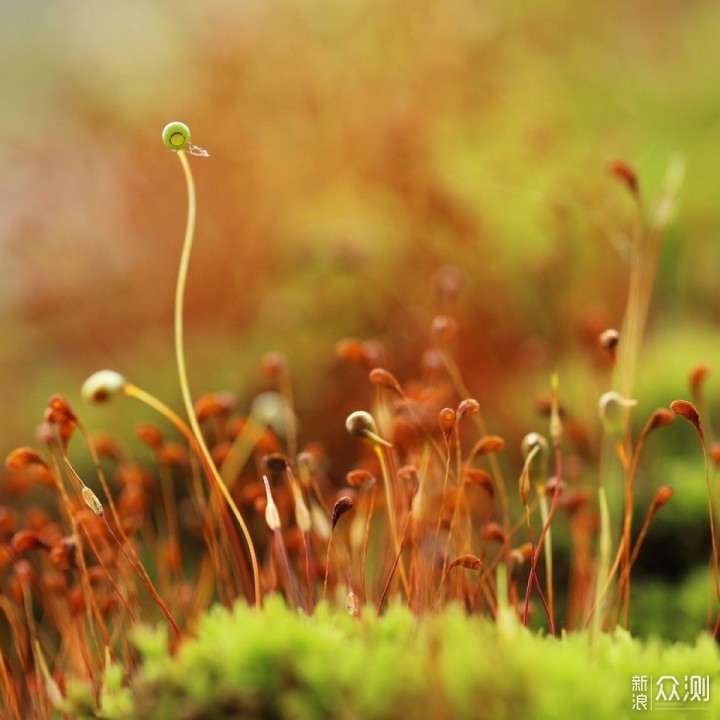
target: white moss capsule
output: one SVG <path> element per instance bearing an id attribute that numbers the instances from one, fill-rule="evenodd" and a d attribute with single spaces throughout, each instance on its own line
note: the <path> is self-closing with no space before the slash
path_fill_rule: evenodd
<path id="1" fill-rule="evenodd" d="M 374 445 L 383 445 L 390 448 L 393 445 L 379 436 L 377 426 L 374 419 L 371 414 L 365 411 L 355 411 L 348 416 L 346 420 L 346 429 L 349 434 L 361 438 Z"/>
<path id="2" fill-rule="evenodd" d="M 520 490 L 521 498 L 525 504 L 529 490 L 529 483 L 532 482 L 540 495 L 544 492 L 543 486 L 548 474 L 547 468 L 549 453 L 549 445 L 547 439 L 539 433 L 531 432 L 524 436 L 521 445 L 521 450 L 525 460 L 523 471 L 520 480 Z"/>
<path id="3" fill-rule="evenodd" d="M 102 516 L 104 511 L 102 504 L 93 491 L 88 486 L 84 486 L 81 491 L 82 498 L 88 508 L 97 516 Z"/>
<path id="4" fill-rule="evenodd" d="M 101 370 L 90 376 L 82 385 L 81 392 L 83 399 L 89 402 L 99 403 L 108 401 L 114 395 L 120 392 L 127 384 L 126 379 L 120 374 L 112 370 Z"/>
<path id="5" fill-rule="evenodd" d="M 310 512 L 305 502 L 299 489 L 295 486 L 293 486 L 293 492 L 295 499 L 295 515 L 296 523 L 301 532 L 308 533 L 312 528 L 312 521 Z"/>
<path id="6" fill-rule="evenodd" d="M 267 502 L 265 512 L 265 521 L 271 531 L 275 531 L 280 530 L 281 524 L 279 512 L 272 496 L 267 476 L 263 476 L 266 493 Z"/>
<path id="7" fill-rule="evenodd" d="M 162 132 L 162 139 L 165 146 L 172 150 L 177 151 L 182 150 L 189 146 L 191 139 L 191 134 L 188 126 L 181 122 L 175 121 L 166 125 Z"/>
<path id="8" fill-rule="evenodd" d="M 549 449 L 548 442 L 544 436 L 536 432 L 532 432 L 525 435 L 521 443 L 521 450 L 525 459 L 533 449 L 537 446 L 539 447 L 539 451 L 543 456 L 547 456 Z"/>
<path id="9" fill-rule="evenodd" d="M 630 410 L 637 404 L 637 400 L 626 398 L 614 391 L 610 391 L 603 394 L 600 398 L 598 404 L 599 415 L 607 433 L 615 439 L 621 438 L 624 434 L 628 422 Z"/>

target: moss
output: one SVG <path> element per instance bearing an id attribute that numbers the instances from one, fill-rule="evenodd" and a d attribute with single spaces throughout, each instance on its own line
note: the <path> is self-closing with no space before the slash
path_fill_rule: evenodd
<path id="1" fill-rule="evenodd" d="M 720 718 L 720 703 L 714 695 L 720 674 L 720 653 L 711 638 L 702 635 L 692 644 L 665 645 L 655 640 L 642 642 L 621 631 L 592 639 L 588 633 L 552 638 L 531 633 L 512 621 L 499 626 L 483 619 L 467 617 L 458 607 L 450 607 L 440 614 L 418 620 L 405 608 L 393 607 L 379 620 L 369 610 L 357 619 L 322 608 L 312 619 L 287 609 L 279 598 L 269 598 L 262 613 L 238 603 L 231 612 L 216 607 L 201 620 L 196 637 L 186 640 L 173 658 L 156 630 L 144 629 L 135 638 L 143 659 L 140 668 L 126 688 L 116 666 L 106 672 L 99 711 L 89 710 L 88 693 L 75 684 L 66 709 L 72 716 L 131 720 L 152 719 L 269 718 L 304 720 L 369 718 L 380 720 L 409 717 L 471 720 L 488 717 L 511 720 L 569 717 L 600 718 L 632 716 L 632 676 L 662 676 L 711 675 L 711 698 L 702 717 Z M 662 717 L 673 717 L 673 711 L 666 710 Z"/>

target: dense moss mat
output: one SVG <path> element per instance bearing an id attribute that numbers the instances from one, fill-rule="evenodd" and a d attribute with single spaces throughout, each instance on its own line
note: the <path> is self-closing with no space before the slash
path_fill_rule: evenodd
<path id="1" fill-rule="evenodd" d="M 418 621 L 408 610 L 396 606 L 378 620 L 369 612 L 358 619 L 322 608 L 314 617 L 305 617 L 287 609 L 280 599 L 270 598 L 261 613 L 240 603 L 231 612 L 217 607 L 201 620 L 194 638 L 186 640 L 174 657 L 168 654 L 164 629 L 138 631 L 136 641 L 143 662 L 127 686 L 118 665 L 107 669 L 98 711 L 87 686 L 77 682 L 68 685 L 68 711 L 76 718 L 151 719 L 270 718 L 300 720 L 327 718 L 463 718 L 541 719 L 546 718 L 628 718 L 659 713 L 661 718 L 679 717 L 720 718 L 720 652 L 710 636 L 699 636 L 694 644 L 667 645 L 655 640 L 641 642 L 620 631 L 591 639 L 589 633 L 568 635 L 557 639 L 530 633 L 509 616 L 497 624 L 464 615 L 457 607 Z M 676 676 L 681 694 L 689 676 L 710 676 L 709 700 L 689 701 L 674 709 L 633 710 L 633 678 L 648 678 L 648 703 L 653 702 L 660 676 Z"/>

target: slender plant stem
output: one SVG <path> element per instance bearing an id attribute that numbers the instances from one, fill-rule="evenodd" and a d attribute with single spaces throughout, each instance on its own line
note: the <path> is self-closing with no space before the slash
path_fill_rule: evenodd
<path id="1" fill-rule="evenodd" d="M 207 478 L 215 492 L 214 498 L 219 504 L 232 542 L 241 565 L 243 577 L 247 574 L 245 560 L 238 537 L 232 524 L 232 520 L 228 514 L 226 505 L 222 504 L 223 498 L 220 494 L 220 487 L 215 478 L 217 472 L 213 463 L 208 464 L 208 459 L 202 452 L 197 439 L 186 422 L 168 406 L 153 395 L 133 384 L 127 382 L 122 391 L 125 395 L 133 398 L 147 405 L 171 422 L 185 438 L 199 459 Z M 229 493 L 223 497 L 237 519 L 239 511 Z M 212 542 L 208 535 L 208 543 Z"/>
<path id="2" fill-rule="evenodd" d="M 361 583 L 362 601 L 363 605 L 367 603 L 366 582 L 366 574 L 368 550 L 370 530 L 370 525 L 374 507 L 376 487 L 374 484 L 370 489 L 370 504 L 367 515 L 364 536 L 362 560 Z"/>
<path id="3" fill-rule="evenodd" d="M 334 526 L 331 531 L 328 543 L 326 555 L 325 570 L 322 599 L 324 603 L 327 598 L 328 583 L 329 575 L 329 571 L 331 556 L 332 543 L 334 535 Z"/>
<path id="4" fill-rule="evenodd" d="M 408 599 L 410 599 L 410 591 L 402 555 L 402 543 L 397 530 L 397 525 L 396 510 L 391 485 L 391 477 L 382 447 L 374 446 L 375 451 L 381 468 L 381 472 L 385 489 L 388 516 L 395 549 L 398 557 L 395 564 L 399 564 L 400 577 Z"/>
<path id="5" fill-rule="evenodd" d="M 169 610 L 157 591 L 154 585 L 147 575 L 143 573 L 138 565 L 127 552 L 122 543 L 103 514 L 102 518 L 108 531 L 115 541 L 124 557 L 130 564 L 136 572 L 152 597 L 155 602 L 164 614 L 180 640 L 184 637 L 180 629 Z"/>
<path id="6" fill-rule="evenodd" d="M 509 506 L 505 484 L 497 454 L 493 452 L 488 454 L 488 460 L 496 486 L 500 503 L 503 527 L 507 529 L 510 525 Z M 455 387 L 462 397 L 473 397 L 465 384 L 458 368 L 454 361 L 447 352 L 441 351 L 440 355 L 444 365 Z M 483 436 L 488 435 L 488 429 L 480 411 L 473 416 L 473 421 Z M 509 556 L 509 547 L 508 549 L 506 563 Z"/>
<path id="7" fill-rule="evenodd" d="M 610 520 L 607 499 L 604 486 L 600 485 L 598 492 L 598 496 L 600 513 L 600 520 L 601 526 L 600 531 L 599 564 L 596 582 L 596 598 L 600 597 L 604 579 L 608 577 L 608 571 L 610 563 L 611 546 L 610 527 Z M 591 625 L 591 637 L 596 638 L 601 628 L 601 612 L 595 612 Z"/>
<path id="8" fill-rule="evenodd" d="M 184 350 L 183 312 L 186 281 L 195 228 L 196 208 L 195 188 L 192 173 L 185 152 L 181 150 L 177 154 L 183 170 L 187 186 L 188 206 L 187 220 L 176 289 L 174 322 L 175 334 L 175 345 L 178 373 L 183 400 L 193 434 L 205 465 L 234 515 L 241 529 L 247 545 L 252 567 L 256 607 L 260 607 L 262 602 L 260 588 L 259 571 L 255 548 L 246 523 L 230 494 L 218 471 L 202 434 L 194 409 L 188 382 Z"/>
<path id="9" fill-rule="evenodd" d="M 547 496 L 544 492 L 540 497 L 540 510 L 543 527 L 538 545 L 538 551 L 541 547 L 544 551 L 545 559 L 547 598 L 548 606 L 550 613 L 550 621 L 551 627 L 554 627 L 554 603 L 553 580 L 553 562 L 552 539 L 552 531 L 550 525 L 552 520 L 550 507 L 548 505 Z M 555 497 L 559 492 L 554 493 L 553 502 L 555 502 Z M 537 560 L 533 562 L 537 565 Z"/>
<path id="10" fill-rule="evenodd" d="M 2 675 L 3 685 L 7 691 L 8 704 L 10 705 L 17 720 L 21 720 L 22 719 L 16 694 L 14 685 L 11 683 L 3 655 L 0 652 L 0 675 Z"/>

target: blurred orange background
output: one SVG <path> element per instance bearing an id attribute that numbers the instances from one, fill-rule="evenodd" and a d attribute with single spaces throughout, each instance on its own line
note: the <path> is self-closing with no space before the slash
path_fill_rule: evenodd
<path id="1" fill-rule="evenodd" d="M 172 303 L 186 210 L 183 180 L 177 161 L 160 141 L 160 131 L 169 120 L 183 120 L 212 158 L 192 160 L 198 190 L 199 218 L 187 294 L 187 352 L 193 390 L 235 390 L 244 404 L 261 385 L 260 359 L 269 350 L 287 354 L 306 442 L 342 425 L 343 414 L 327 415 L 329 408 L 360 403 L 368 392 L 363 374 L 338 370 L 333 348 L 342 337 L 381 338 L 388 348 L 387 364 L 403 379 L 416 372 L 434 314 L 448 311 L 460 320 L 460 362 L 469 386 L 491 408 L 498 427 L 533 416 L 533 395 L 559 367 L 566 387 L 583 401 L 584 367 L 594 365 L 592 345 L 599 329 L 621 323 L 628 271 L 618 247 L 632 215 L 627 198 L 604 170 L 607 160 L 621 156 L 636 166 L 648 198 L 657 193 L 670 159 L 681 155 L 687 170 L 676 219 L 665 242 L 647 357 L 660 359 L 646 375 L 658 395 L 682 390 L 691 362 L 711 361 L 720 310 L 717 193 L 720 101 L 715 90 L 719 57 L 720 5 L 694 0 L 523 3 L 518 0 L 299 1 L 172 3 L 165 0 L 112 4 L 78 1 L 5 3 L 0 8 L 0 254 L 4 276 L 0 292 L 0 394 L 3 446 L 28 443 L 50 393 L 61 392 L 78 405 L 79 384 L 94 370 L 109 366 L 178 405 L 172 346 Z M 433 284 L 446 264 L 462 268 L 463 292 L 450 309 L 439 304 Z M 138 413 L 124 406 L 112 414 L 82 409 L 94 423 L 124 425 Z"/>

